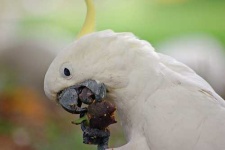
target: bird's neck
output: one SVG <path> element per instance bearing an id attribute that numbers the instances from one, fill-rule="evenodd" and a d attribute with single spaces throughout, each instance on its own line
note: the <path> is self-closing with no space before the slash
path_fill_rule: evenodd
<path id="1" fill-rule="evenodd" d="M 128 141 L 130 141 L 132 137 L 136 137 L 138 133 L 141 137 L 142 135 L 140 134 L 144 134 L 143 131 L 142 132 L 145 120 L 144 110 L 143 109 L 143 105 L 154 92 L 158 89 L 162 82 L 161 83 L 162 77 L 161 79 L 160 75 L 155 72 L 149 71 L 149 74 L 145 74 L 145 76 L 138 76 L 135 80 L 135 77 L 132 77 L 133 81 L 130 80 L 129 85 L 124 89 L 119 89 L 116 93 L 116 99 L 114 99 L 114 101 L 116 105 L 118 110 L 118 114 L 124 131 L 124 133 Z M 146 80 L 141 80 L 144 78 Z"/>

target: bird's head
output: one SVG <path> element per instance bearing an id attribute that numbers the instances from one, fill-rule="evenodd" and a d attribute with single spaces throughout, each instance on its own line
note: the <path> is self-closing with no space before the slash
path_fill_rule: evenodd
<path id="1" fill-rule="evenodd" d="M 86 29 L 81 31 L 86 34 L 80 38 L 79 38 L 67 48 L 61 51 L 51 64 L 45 76 L 44 87 L 45 92 L 49 99 L 58 101 L 68 112 L 77 113 L 84 110 L 77 109 L 81 107 L 81 101 L 87 104 L 91 102 L 94 99 L 98 101 L 106 97 L 110 99 L 119 93 L 126 95 L 125 92 L 129 93 L 130 97 L 134 96 L 131 93 L 135 93 L 139 87 L 138 83 L 133 81 L 141 79 L 140 72 L 146 70 L 141 67 L 146 58 L 146 64 L 151 57 L 147 57 L 151 52 L 149 50 L 150 44 L 144 41 L 139 40 L 132 33 L 116 33 L 110 30 L 101 31 L 88 34 L 86 33 Z M 84 28 L 89 30 L 90 26 L 89 26 Z M 92 0 L 85 0 L 91 6 L 88 2 Z M 89 19 L 94 17 L 89 15 Z"/>
<path id="2" fill-rule="evenodd" d="M 135 43 L 132 44 L 124 41 L 135 39 L 135 37 L 128 33 L 116 33 L 107 29 L 106 31 L 97 32 L 84 36 L 73 43 L 68 47 L 60 52 L 54 60 L 50 66 L 46 74 L 44 84 L 44 88 L 45 92 L 49 99 L 58 101 L 62 106 L 68 110 L 73 104 L 80 105 L 73 99 L 77 99 L 81 93 L 83 88 L 87 88 L 91 90 L 91 93 L 85 92 L 86 99 L 88 94 L 93 97 L 93 95 L 96 100 L 100 100 L 105 97 L 107 91 L 114 95 L 113 91 L 126 87 L 129 79 L 128 75 L 132 65 L 128 65 L 127 63 L 132 63 L 132 58 L 136 57 L 129 50 L 133 46 L 134 48 Z"/>

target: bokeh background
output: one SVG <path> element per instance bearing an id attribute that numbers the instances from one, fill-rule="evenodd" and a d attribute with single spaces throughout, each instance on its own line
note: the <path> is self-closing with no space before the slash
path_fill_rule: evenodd
<path id="1" fill-rule="evenodd" d="M 42 150 L 83 149 L 91 150 L 97 147 L 82 144 L 82 133 L 79 127 L 70 123 L 78 117 L 66 112 L 59 106 L 55 103 L 48 100 L 45 96 L 43 90 L 43 79 L 46 71 L 51 62 L 60 50 L 76 39 L 77 34 L 81 28 L 85 18 L 86 10 L 84 0 L 0 0 L 0 140 L 1 150 Z M 221 96 L 225 96 L 225 21 L 225 0 L 117 0 L 95 0 L 97 15 L 97 30 L 111 29 L 117 32 L 132 32 L 140 38 L 149 41 L 156 49 L 156 51 L 170 55 L 192 67 L 196 72 L 206 79 Z M 111 126 L 112 134 L 110 141 L 110 146 L 115 147 L 122 145 L 126 143 L 119 123 Z"/>

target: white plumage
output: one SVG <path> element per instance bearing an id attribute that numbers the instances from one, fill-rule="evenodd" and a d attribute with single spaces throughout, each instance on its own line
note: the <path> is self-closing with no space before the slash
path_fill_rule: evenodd
<path id="1" fill-rule="evenodd" d="M 45 91 L 47 96 L 51 99 L 56 100 L 56 94 L 61 90 L 65 88 L 82 82 L 88 79 L 92 79 L 104 83 L 109 91 L 107 99 L 114 101 L 117 106 L 122 126 L 124 130 L 128 143 L 120 148 L 114 148 L 114 150 L 135 150 L 139 149 L 144 150 L 225 150 L 225 103 L 223 99 L 215 93 L 209 84 L 188 67 L 172 58 L 155 52 L 153 47 L 148 42 L 138 39 L 130 33 L 115 33 L 109 30 L 88 34 L 79 39 L 59 54 L 52 63 L 45 77 Z M 65 65 L 71 68 L 72 77 L 66 79 L 62 76 L 61 69 Z"/>
<path id="2" fill-rule="evenodd" d="M 173 57 L 179 61 L 187 65 L 195 71 L 208 82 L 219 95 L 224 98 L 225 96 L 225 80 L 221 80 L 224 78 L 225 74 L 225 51 L 223 47 L 217 40 L 212 37 L 205 35 L 185 35 L 187 36 L 183 36 L 175 38 L 170 39 L 163 42 L 157 47 L 157 51 L 159 51 L 165 54 Z"/>

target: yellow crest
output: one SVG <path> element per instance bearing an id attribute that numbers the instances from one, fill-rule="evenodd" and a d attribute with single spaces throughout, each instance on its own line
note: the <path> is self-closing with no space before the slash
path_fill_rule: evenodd
<path id="1" fill-rule="evenodd" d="M 95 9 L 94 5 L 93 0 L 85 0 L 87 8 L 87 12 L 85 21 L 81 30 L 77 37 L 79 38 L 80 37 L 86 34 L 93 32 L 95 29 Z"/>

